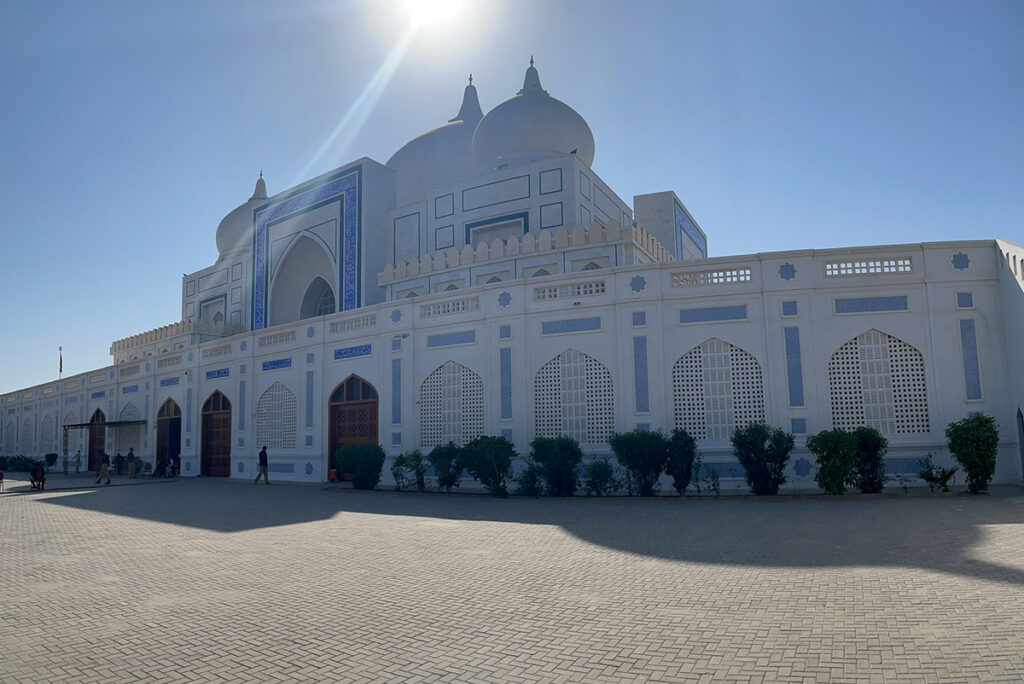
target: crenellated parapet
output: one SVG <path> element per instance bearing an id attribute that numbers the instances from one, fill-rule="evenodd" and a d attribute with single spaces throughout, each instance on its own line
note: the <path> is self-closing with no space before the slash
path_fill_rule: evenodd
<path id="1" fill-rule="evenodd" d="M 455 247 L 427 254 L 421 257 L 389 264 L 378 277 L 378 282 L 382 287 L 398 280 L 511 258 L 590 246 L 631 243 L 645 253 L 652 262 L 674 262 L 674 257 L 656 238 L 641 227 L 636 225 L 623 228 L 616 222 L 612 222 L 606 227 L 594 221 L 588 230 L 578 223 L 571 231 L 563 227 L 527 233 L 520 238 L 515 236 L 505 239 L 496 239 L 490 244 L 483 242 L 476 246 L 466 245 L 460 249 Z"/>
<path id="2" fill-rule="evenodd" d="M 193 332 L 193 323 L 187 320 L 177 322 L 115 341 L 111 344 L 110 352 L 112 356 L 132 350 L 181 336 Z"/>

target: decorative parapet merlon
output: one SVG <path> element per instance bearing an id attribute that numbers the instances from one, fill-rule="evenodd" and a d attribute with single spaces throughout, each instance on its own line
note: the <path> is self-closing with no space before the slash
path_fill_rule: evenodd
<path id="1" fill-rule="evenodd" d="M 641 227 L 635 225 L 623 229 L 617 222 L 611 222 L 607 228 L 594 221 L 588 230 L 578 224 L 570 231 L 563 227 L 552 230 L 548 229 L 525 234 L 521 239 L 515 236 L 505 239 L 496 239 L 490 244 L 483 242 L 475 247 L 467 245 L 461 249 L 454 247 L 428 254 L 422 257 L 387 265 L 382 273 L 378 274 L 378 284 L 382 286 L 406 278 L 440 272 L 464 266 L 520 256 L 591 245 L 630 242 L 645 252 L 654 262 L 675 262 L 674 257 L 656 238 Z"/>
<path id="2" fill-rule="evenodd" d="M 111 345 L 109 354 L 113 355 L 152 344 L 164 340 L 172 339 L 193 332 L 193 323 L 187 319 L 171 324 L 152 330 L 114 341 Z"/>

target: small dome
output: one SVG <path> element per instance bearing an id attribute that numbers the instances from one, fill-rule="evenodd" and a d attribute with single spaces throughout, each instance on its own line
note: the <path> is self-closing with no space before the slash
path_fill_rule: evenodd
<path id="1" fill-rule="evenodd" d="M 261 171 L 252 196 L 248 201 L 237 207 L 224 217 L 217 228 L 216 239 L 218 252 L 222 254 L 239 249 L 248 249 L 251 244 L 254 209 L 268 198 L 265 182 Z"/>
<path id="2" fill-rule="evenodd" d="M 465 89 L 462 105 L 457 115 L 447 123 L 423 134 L 408 142 L 391 156 L 386 165 L 397 172 L 397 205 L 402 206 L 424 198 L 428 189 L 467 177 L 473 172 L 471 151 L 473 132 L 483 115 L 479 103 L 477 92 L 470 75 L 470 82 Z"/>
<path id="3" fill-rule="evenodd" d="M 589 166 L 593 163 L 595 148 L 593 135 L 585 120 L 572 108 L 548 94 L 541 86 L 538 70 L 531 64 L 525 75 L 523 87 L 516 95 L 495 107 L 479 123 L 473 137 L 472 152 L 475 168 L 480 171 L 489 170 L 510 162 L 529 161 L 574 153 Z"/>

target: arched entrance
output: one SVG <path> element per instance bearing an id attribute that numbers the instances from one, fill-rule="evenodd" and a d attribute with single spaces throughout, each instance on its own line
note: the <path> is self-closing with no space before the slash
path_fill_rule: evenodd
<path id="1" fill-rule="evenodd" d="M 97 408 L 90 420 L 88 444 L 88 470 L 98 472 L 105 447 L 105 414 Z"/>
<path id="2" fill-rule="evenodd" d="M 205 476 L 226 477 L 230 475 L 231 425 L 231 404 L 227 397 L 219 391 L 215 391 L 203 405 L 202 416 L 202 436 L 200 473 Z"/>
<path id="3" fill-rule="evenodd" d="M 330 398 L 329 411 L 329 452 L 331 465 L 338 448 L 349 444 L 378 443 L 378 395 L 374 387 L 354 374 L 337 386 Z"/>
<path id="4" fill-rule="evenodd" d="M 171 463 L 175 457 L 180 455 L 181 445 L 181 412 L 180 408 L 173 399 L 167 399 L 160 407 L 157 419 L 157 436 L 156 455 L 157 463 Z"/>

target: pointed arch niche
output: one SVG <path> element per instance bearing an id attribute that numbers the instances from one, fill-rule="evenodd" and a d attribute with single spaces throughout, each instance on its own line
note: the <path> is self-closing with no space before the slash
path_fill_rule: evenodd
<path id="1" fill-rule="evenodd" d="M 728 440 L 735 428 L 766 421 L 762 369 L 754 356 L 742 349 L 718 338 L 711 338 L 688 351 L 674 364 L 672 373 L 675 426 L 688 432 L 695 438 L 721 441 Z"/>
<path id="2" fill-rule="evenodd" d="M 157 463 L 171 463 L 174 458 L 180 455 L 181 447 L 181 427 L 182 415 L 179 405 L 169 397 L 160 407 L 157 418 L 157 446 L 156 451 Z"/>
<path id="3" fill-rule="evenodd" d="M 483 385 L 481 376 L 471 369 L 450 359 L 433 371 L 422 383 L 420 389 L 420 445 L 425 450 L 450 442 L 462 445 L 483 434 L 484 423 L 483 398 Z"/>
<path id="4" fill-rule="evenodd" d="M 330 462 L 333 468 L 334 457 L 338 449 L 349 444 L 378 443 L 378 427 L 379 399 L 377 391 L 370 383 L 355 375 L 351 375 L 338 385 L 331 394 L 329 401 L 329 446 Z"/>
<path id="5" fill-rule="evenodd" d="M 269 301 L 269 325 L 273 326 L 291 322 L 318 314 L 309 312 L 318 310 L 329 302 L 336 311 L 336 288 L 330 284 L 336 282 L 333 261 L 320 242 L 307 235 L 302 235 L 293 242 L 272 276 Z"/>
<path id="6" fill-rule="evenodd" d="M 592 357 L 574 349 L 569 349 L 542 365 L 535 377 L 535 431 L 537 437 L 554 437 L 562 435 L 571 437 L 581 444 L 599 444 L 607 442 L 614 428 L 614 404 L 612 376 L 607 366 Z"/>

